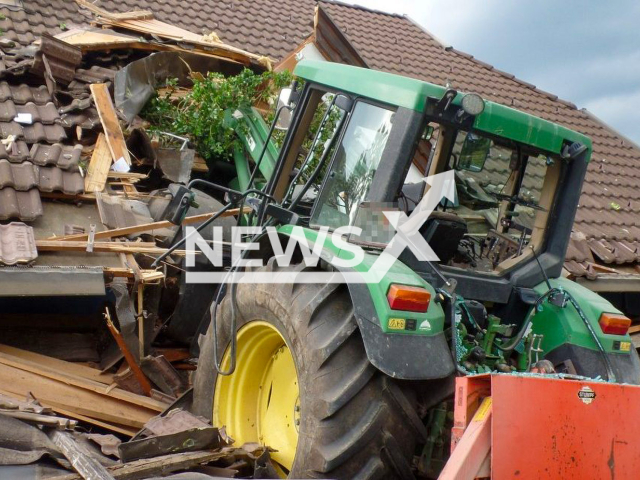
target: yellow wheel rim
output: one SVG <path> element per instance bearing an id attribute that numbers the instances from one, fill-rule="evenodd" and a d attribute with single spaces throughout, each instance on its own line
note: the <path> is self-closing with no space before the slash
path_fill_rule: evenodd
<path id="1" fill-rule="evenodd" d="M 240 328 L 237 335 L 237 359 L 235 372 L 229 376 L 217 376 L 213 407 L 213 424 L 217 426 L 225 426 L 228 434 L 240 445 L 249 442 L 257 442 L 278 451 L 271 454 L 271 458 L 287 470 L 291 470 L 293 464 L 298 438 L 298 432 L 300 413 L 298 381 L 293 357 L 283 337 L 273 325 L 263 321 L 253 321 Z M 228 349 L 223 358 L 223 368 L 227 369 L 230 363 Z"/>

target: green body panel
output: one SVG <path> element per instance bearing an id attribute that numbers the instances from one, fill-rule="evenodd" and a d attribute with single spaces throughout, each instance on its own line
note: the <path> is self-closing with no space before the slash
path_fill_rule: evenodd
<path id="1" fill-rule="evenodd" d="M 558 307 L 547 302 L 543 302 L 541 311 L 537 312 L 532 319 L 533 333 L 544 335 L 541 347 L 547 353 L 562 345 L 567 343 L 593 350 L 599 350 L 593 338 L 574 307 L 569 302 L 565 308 Z M 574 282 L 564 278 L 550 279 L 551 285 L 562 289 L 571 294 L 580 306 L 606 351 L 610 353 L 629 354 L 630 351 L 621 351 L 619 342 L 631 342 L 630 335 L 609 335 L 603 333 L 598 322 L 602 313 L 622 313 L 605 299 L 588 289 Z M 536 292 L 542 294 L 548 290 L 547 284 L 543 283 L 535 288 Z M 618 342 L 618 348 L 614 348 L 614 342 Z"/>
<path id="2" fill-rule="evenodd" d="M 245 150 L 237 144 L 234 148 L 233 155 L 234 163 L 236 168 L 237 178 L 232 181 L 233 185 L 230 187 L 242 191 L 247 190 L 251 174 L 249 167 L 249 163 L 245 154 Z"/>
<path id="3" fill-rule="evenodd" d="M 295 67 L 294 74 L 303 79 L 335 89 L 407 109 L 424 112 L 427 98 L 441 99 L 447 88 L 419 80 L 369 69 L 322 61 L 303 60 Z M 481 131 L 542 149 L 551 153 L 560 154 L 564 142 L 577 142 L 587 146 L 591 151 L 592 143 L 588 137 L 559 125 L 499 104 L 485 100 L 485 111 L 474 119 L 474 128 Z M 459 105 L 463 95 L 459 92 L 452 104 Z"/>
<path id="4" fill-rule="evenodd" d="M 378 320 L 382 330 L 386 333 L 394 334 L 423 335 L 431 336 L 442 332 L 444 324 L 444 312 L 440 304 L 435 302 L 435 289 L 412 270 L 397 259 L 380 283 L 367 283 L 377 317 L 373 321 Z M 431 295 L 431 301 L 427 312 L 421 313 L 392 310 L 389 306 L 387 299 L 387 293 L 391 284 L 397 284 L 421 287 L 427 289 Z M 336 257 L 348 260 L 352 258 L 352 254 L 341 249 L 332 242 L 331 235 L 327 235 L 323 247 L 323 251 L 320 256 L 324 259 L 332 257 Z M 389 328 L 389 319 L 416 320 L 416 330 L 397 330 Z M 368 271 L 379 255 L 365 253 L 364 260 L 358 265 L 353 268 L 354 271 L 363 273 Z M 310 246 L 316 242 L 318 237 L 318 231 L 309 228 L 297 227 L 301 228 Z M 278 228 L 278 233 L 288 237 L 292 236 L 294 225 L 285 225 Z"/>
<path id="5" fill-rule="evenodd" d="M 247 155 L 251 157 L 254 163 L 258 161 L 263 150 L 269 131 L 269 127 L 263 119 L 260 113 L 253 108 L 242 108 L 237 110 L 226 110 L 225 115 L 224 125 L 235 130 L 244 148 L 236 147 L 234 151 L 234 160 L 238 174 L 238 189 L 242 191 L 247 188 L 250 176 L 250 170 Z M 260 163 L 259 170 L 263 177 L 268 180 L 273 173 L 279 153 L 273 142 L 269 141 L 266 151 Z"/>

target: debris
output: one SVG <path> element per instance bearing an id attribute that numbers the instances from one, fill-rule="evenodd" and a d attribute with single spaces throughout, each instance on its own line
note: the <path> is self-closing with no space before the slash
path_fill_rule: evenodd
<path id="1" fill-rule="evenodd" d="M 4 415 L 0 415 L 0 465 L 20 465 L 29 464 L 37 461 L 44 456 L 49 456 L 59 460 L 62 456 L 56 447 L 43 431 L 33 426 L 14 418 L 9 417 Z"/>
<path id="2" fill-rule="evenodd" d="M 166 435 L 194 428 L 204 428 L 210 424 L 201 417 L 198 417 L 189 412 L 179 408 L 174 408 L 160 415 L 151 418 L 144 427 L 140 434 L 149 436 L 158 435 Z"/>
<path id="3" fill-rule="evenodd" d="M 96 232 L 95 239 L 105 239 L 125 236 L 144 232 L 151 233 L 155 230 L 174 227 L 175 225 L 167 220 L 155 222 L 128 227 L 119 228 L 100 232 Z M 187 217 L 183 220 L 182 225 L 188 225 L 202 222 L 217 214 L 217 212 L 213 212 Z M 57 240 L 61 241 L 78 241 L 88 239 L 87 234 L 80 234 L 62 237 Z M 240 213 L 240 209 L 230 209 L 223 213 L 219 218 L 235 216 Z M 248 213 L 251 211 L 249 207 L 244 207 L 243 212 Z"/>
<path id="4" fill-rule="evenodd" d="M 156 386 L 164 393 L 177 398 L 184 390 L 185 386 L 180 375 L 167 359 L 162 356 L 145 356 L 142 360 L 140 365 L 143 371 Z"/>
<path id="5" fill-rule="evenodd" d="M 114 162 L 111 168 L 114 172 L 125 173 L 130 171 L 130 167 L 127 163 L 124 157 L 120 157 L 119 159 Z"/>
<path id="6" fill-rule="evenodd" d="M 191 452 L 160 456 L 150 459 L 137 460 L 126 464 L 121 464 L 106 468 L 114 478 L 119 479 L 134 480 L 148 478 L 154 475 L 165 475 L 172 472 L 184 470 L 208 463 L 229 456 L 233 455 L 234 449 L 218 451 L 202 451 L 190 453 Z M 69 474 L 51 477 L 47 480 L 82 480 L 82 477 L 76 474 Z"/>
<path id="7" fill-rule="evenodd" d="M 33 423 L 47 426 L 65 430 L 73 430 L 77 425 L 77 420 L 72 420 L 67 418 L 54 416 L 55 415 L 44 415 L 28 412 L 2 410 L 0 410 L 0 414 L 21 420 L 29 423 Z"/>
<path id="8" fill-rule="evenodd" d="M 101 193 L 96 195 L 96 200 L 98 209 L 102 223 L 107 227 L 113 229 L 138 225 L 142 224 L 146 224 L 153 221 L 146 203 L 139 200 L 135 200 Z"/>
<path id="9" fill-rule="evenodd" d="M 137 440 L 121 443 L 118 448 L 121 460 L 126 463 L 135 460 L 154 457 L 171 453 L 178 453 L 218 448 L 226 445 L 223 441 L 217 428 L 206 426 L 186 430 L 169 434 L 149 437 Z"/>
<path id="10" fill-rule="evenodd" d="M 4 225 L 0 225 L 0 264 L 11 265 L 19 263 L 28 263 L 36 259 L 38 255 L 35 243 L 33 228 L 21 222 L 14 222 Z"/>
<path id="11" fill-rule="evenodd" d="M 96 460 L 82 450 L 69 433 L 62 432 L 55 430 L 51 434 L 51 438 L 53 442 L 60 450 L 69 461 L 75 470 L 86 480 L 113 480 L 114 477 Z"/>
<path id="12" fill-rule="evenodd" d="M 120 445 L 121 441 L 119 438 L 111 434 L 106 435 L 98 434 L 84 434 L 85 437 L 99 445 L 103 454 L 115 456 L 119 458 L 118 446 Z"/>
<path id="13" fill-rule="evenodd" d="M 108 327 L 123 354 L 126 361 L 145 394 L 150 395 L 152 387 L 127 346 L 121 333 L 117 329 L 111 320 L 110 314 L 107 307 L 105 310 L 105 319 Z"/>
<path id="14" fill-rule="evenodd" d="M 160 255 L 166 252 L 167 249 L 156 247 L 154 242 L 94 242 L 93 247 L 93 252 L 122 253 L 142 253 L 152 255 Z M 36 246 L 39 251 L 56 251 L 60 252 L 65 251 L 87 251 L 88 241 L 73 241 L 51 240 L 36 240 Z M 176 250 L 171 254 L 180 255 L 186 255 L 186 250 Z M 98 233 L 94 236 L 98 237 Z"/>
<path id="15" fill-rule="evenodd" d="M 94 369 L 62 361 L 36 362 L 5 353 L 0 353 L 0 387 L 1 393 L 20 399 L 31 393 L 45 406 L 50 407 L 61 414 L 98 424 L 107 428 L 115 427 L 119 431 L 131 434 L 132 429 L 141 428 L 149 418 L 166 408 L 164 403 L 115 388 L 109 388 L 109 385 L 97 380 L 101 374 Z M 23 355 L 32 358 L 35 354 Z M 2 346 L 3 352 L 7 348 Z"/>
<path id="16" fill-rule="evenodd" d="M 85 192 L 101 192 L 104 190 L 112 160 L 111 153 L 104 134 L 100 133 L 96 142 L 90 161 L 85 179 Z"/>
<path id="17" fill-rule="evenodd" d="M 179 150 L 177 149 L 161 148 L 156 151 L 157 160 L 158 164 L 162 171 L 164 176 L 171 181 L 184 184 L 188 183 L 190 179 L 195 157 L 195 150 L 184 148 Z"/>
<path id="18" fill-rule="evenodd" d="M 117 116 L 107 88 L 107 84 L 91 84 L 90 89 L 103 126 L 107 142 L 112 156 L 112 160 L 117 163 L 120 159 L 128 165 L 131 166 L 131 161 Z"/>

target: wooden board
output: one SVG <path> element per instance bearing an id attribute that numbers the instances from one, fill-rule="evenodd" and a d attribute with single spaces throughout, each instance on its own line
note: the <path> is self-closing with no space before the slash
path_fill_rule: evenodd
<path id="1" fill-rule="evenodd" d="M 149 232 L 160 229 L 176 226 L 168 221 L 159 221 L 157 222 L 143 224 L 96 232 L 94 236 L 94 240 L 101 240 L 131 235 L 136 233 Z M 182 225 L 188 225 L 205 221 L 214 216 L 218 212 L 213 212 L 187 217 L 183 220 Z M 58 241 L 80 241 L 89 239 L 87 234 L 75 234 L 54 238 Z M 238 215 L 241 209 L 235 208 L 222 213 L 219 218 L 221 218 Z M 243 209 L 244 214 L 252 211 L 248 206 Z"/>
<path id="2" fill-rule="evenodd" d="M 102 383 L 98 382 L 63 371 L 6 354 L 0 352 L 0 364 L 4 366 L 18 369 L 36 374 L 41 378 L 47 378 L 89 391 L 143 408 L 152 411 L 161 412 L 166 408 L 166 404 L 150 398 L 142 396 L 117 388 L 111 388 Z M 11 388 L 8 384 L 3 388 Z"/>
<path id="3" fill-rule="evenodd" d="M 50 368 L 107 385 L 113 384 L 113 375 L 108 373 L 102 373 L 100 370 L 73 362 L 68 362 L 40 354 L 5 345 L 0 345 L 0 353 L 12 356 L 16 358 L 37 363 Z"/>
<path id="4" fill-rule="evenodd" d="M 93 253 L 141 253 L 153 255 L 160 255 L 168 251 L 166 249 L 148 245 L 148 242 L 93 242 Z M 36 247 L 38 251 L 85 251 L 89 242 L 83 241 L 42 240 L 41 240 L 36 240 Z M 186 250 L 177 250 L 171 253 L 174 255 L 186 255 Z"/>
<path id="5" fill-rule="evenodd" d="M 87 175 L 85 178 L 85 192 L 100 192 L 104 190 L 109 173 L 112 161 L 111 153 L 104 134 L 100 133 L 96 142 L 87 171 Z"/>
<path id="6" fill-rule="evenodd" d="M 90 88 L 104 131 L 109 148 L 111 152 L 113 162 L 117 162 L 120 158 L 124 158 L 125 162 L 131 166 L 131 160 L 112 100 L 106 84 L 91 84 Z"/>
<path id="7" fill-rule="evenodd" d="M 9 365 L 3 364 L 0 370 L 0 384 L 4 390 L 10 394 L 18 395 L 18 398 L 24 398 L 30 394 L 42 401 L 43 405 L 50 404 L 55 411 L 55 405 L 63 405 L 65 410 L 77 412 L 82 415 L 110 423 L 115 423 L 135 428 L 141 428 L 152 417 L 157 415 L 157 411 L 146 408 L 102 394 L 82 388 Z"/>

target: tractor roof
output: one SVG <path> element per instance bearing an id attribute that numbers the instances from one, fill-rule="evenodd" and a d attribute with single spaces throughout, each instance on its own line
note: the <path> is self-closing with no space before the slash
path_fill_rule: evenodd
<path id="1" fill-rule="evenodd" d="M 302 79 L 329 87 L 333 89 L 346 92 L 396 106 L 423 112 L 428 97 L 440 99 L 446 91 L 444 87 L 412 78 L 369 69 L 322 61 L 301 60 L 295 68 L 294 74 Z M 485 111 L 474 120 L 474 129 L 536 147 L 550 152 L 559 154 L 565 141 L 582 143 L 591 149 L 591 141 L 588 137 L 559 125 L 500 104 L 485 100 Z M 452 102 L 458 106 L 464 93 L 459 93 Z"/>

